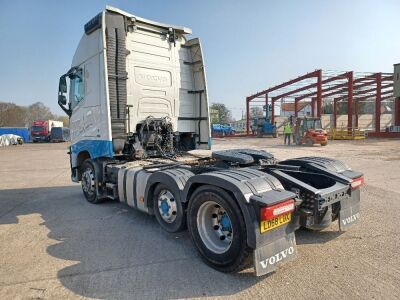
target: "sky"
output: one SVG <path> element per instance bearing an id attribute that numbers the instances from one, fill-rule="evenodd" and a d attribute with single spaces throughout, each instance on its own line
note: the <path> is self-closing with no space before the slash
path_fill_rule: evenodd
<path id="1" fill-rule="evenodd" d="M 193 30 L 192 37 L 200 37 L 203 48 L 208 84 L 209 102 L 223 102 L 231 109 L 234 117 L 239 118 L 245 107 L 245 96 L 316 69 L 371 72 L 393 72 L 393 63 L 400 63 L 400 45 L 399 30 L 400 0 L 352 0 L 319 1 L 315 0 L 257 1 L 225 1 L 219 0 L 187 1 L 139 1 L 135 0 L 123 1 L 74 1 L 34 1 L 0 0 L 0 101 L 13 102 L 20 105 L 28 105 L 37 101 L 45 103 L 54 113 L 63 114 L 57 103 L 58 78 L 69 69 L 76 47 L 83 33 L 83 25 L 109 4 L 139 16 L 161 22 L 189 27 Z"/>

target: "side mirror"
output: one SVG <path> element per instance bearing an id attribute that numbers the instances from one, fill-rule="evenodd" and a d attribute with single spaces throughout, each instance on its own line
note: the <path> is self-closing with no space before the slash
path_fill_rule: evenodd
<path id="1" fill-rule="evenodd" d="M 62 105 L 66 105 L 67 104 L 67 100 L 65 95 L 59 95 L 58 98 L 58 103 Z"/>
<path id="2" fill-rule="evenodd" d="M 62 93 L 67 93 L 67 85 L 65 76 L 61 76 L 60 78 L 59 85 L 59 92 Z"/>

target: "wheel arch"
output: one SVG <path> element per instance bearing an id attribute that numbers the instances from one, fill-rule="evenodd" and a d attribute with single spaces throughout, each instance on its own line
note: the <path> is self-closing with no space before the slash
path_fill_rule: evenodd
<path id="1" fill-rule="evenodd" d="M 186 203 L 183 192 L 187 182 L 190 177 L 194 175 L 191 171 L 180 168 L 175 169 L 165 170 L 153 173 L 149 178 L 146 186 L 145 193 L 145 205 L 149 210 L 149 214 L 154 214 L 153 207 L 153 201 L 152 201 L 155 188 L 159 184 L 164 184 L 168 186 L 174 194 L 177 199 L 176 200 L 180 201 L 186 209 Z"/>
<path id="2" fill-rule="evenodd" d="M 246 193 L 244 189 L 239 187 L 238 185 L 234 183 L 219 177 L 212 173 L 197 175 L 189 179 L 186 185 L 183 193 L 183 197 L 188 205 L 191 197 L 197 188 L 206 185 L 214 186 L 219 188 L 223 190 L 229 194 L 237 204 L 244 218 L 246 225 L 247 241 L 247 245 L 252 248 L 256 248 L 256 235 L 254 229 L 253 222 L 256 218 L 255 212 L 252 206 L 248 204 L 246 197 L 252 195 L 252 193 Z"/>

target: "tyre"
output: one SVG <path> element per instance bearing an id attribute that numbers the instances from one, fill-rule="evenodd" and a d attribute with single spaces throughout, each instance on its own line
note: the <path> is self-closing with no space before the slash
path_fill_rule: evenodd
<path id="1" fill-rule="evenodd" d="M 100 200 L 97 194 L 97 188 L 98 184 L 97 175 L 95 172 L 95 168 L 92 161 L 90 159 L 86 159 L 82 165 L 81 171 L 82 170 L 81 182 L 82 190 L 87 201 L 91 203 L 96 204 L 100 202 Z"/>
<path id="2" fill-rule="evenodd" d="M 223 272 L 237 272 L 249 266 L 252 261 L 252 251 L 247 245 L 246 225 L 240 210 L 235 200 L 225 191 L 217 187 L 206 185 L 195 190 L 190 200 L 188 210 L 188 226 L 191 237 L 198 251 L 205 262 L 213 268 Z"/>
<path id="3" fill-rule="evenodd" d="M 166 184 L 158 184 L 154 190 L 153 199 L 153 203 L 154 213 L 157 220 L 161 227 L 168 232 L 172 233 L 181 231 L 186 228 L 186 215 L 181 202 Z"/>
<path id="4" fill-rule="evenodd" d="M 312 139 L 308 138 L 306 140 L 306 145 L 311 147 L 312 145 L 313 147 L 313 143 Z"/>
<path id="5" fill-rule="evenodd" d="M 328 142 L 323 142 L 325 143 L 321 143 L 321 146 L 327 146 Z"/>

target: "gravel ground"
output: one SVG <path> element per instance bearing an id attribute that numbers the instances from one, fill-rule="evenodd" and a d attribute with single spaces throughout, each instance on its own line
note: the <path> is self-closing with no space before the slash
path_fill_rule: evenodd
<path id="1" fill-rule="evenodd" d="M 344 161 L 357 170 L 364 172 L 367 181 L 362 193 L 362 221 L 345 232 L 338 232 L 337 222 L 323 232 L 297 231 L 298 258 L 282 266 L 274 274 L 259 278 L 255 277 L 250 269 L 238 274 L 224 274 L 207 267 L 198 256 L 187 233 L 168 234 L 161 230 L 153 217 L 137 212 L 122 204 L 110 201 L 99 205 L 91 205 L 85 201 L 79 185 L 71 183 L 69 177 L 69 162 L 65 144 L 30 144 L 0 149 L 0 299 L 19 299 L 101 298 L 126 299 L 159 298 L 217 298 L 221 297 L 244 298 L 300 299 L 343 298 L 367 299 L 371 298 L 398 299 L 400 292 L 400 242 L 398 230 L 400 226 L 400 150 L 400 140 L 333 141 L 326 147 L 310 147 L 282 146 L 282 139 L 231 138 L 214 140 L 214 149 L 243 148 L 267 149 L 280 159 L 311 155 L 333 157 Z"/>

